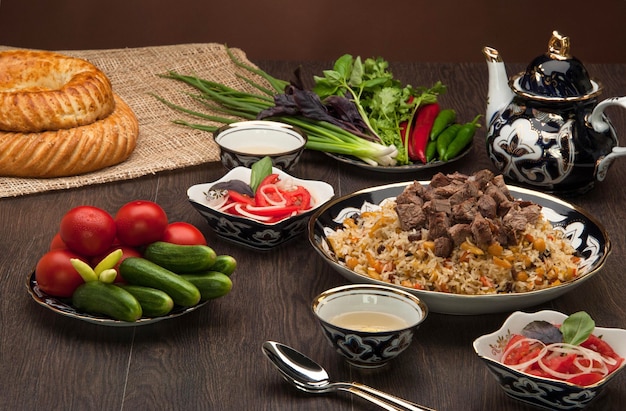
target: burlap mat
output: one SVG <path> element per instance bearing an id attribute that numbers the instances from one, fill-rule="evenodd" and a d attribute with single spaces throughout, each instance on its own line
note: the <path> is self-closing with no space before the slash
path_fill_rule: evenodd
<path id="1" fill-rule="evenodd" d="M 221 44 L 187 44 L 183 45 L 122 49 L 67 51 L 61 53 L 86 59 L 94 64 L 109 76 L 115 93 L 122 97 L 134 111 L 138 119 L 140 131 L 136 149 L 128 160 L 115 166 L 83 175 L 63 178 L 43 179 L 29 179 L 0 177 L 0 197 L 12 197 L 40 192 L 64 189 L 128 179 L 167 170 L 177 169 L 219 160 L 219 150 L 213 140 L 211 133 L 195 130 L 171 123 L 176 119 L 190 119 L 166 106 L 148 93 L 152 93 L 185 107 L 197 107 L 195 102 L 185 93 L 191 89 L 182 83 L 158 76 L 172 70 L 182 74 L 194 75 L 242 90 L 253 91 L 249 85 L 237 77 L 238 73 L 251 77 L 250 73 L 234 65 Z M 238 49 L 230 49 L 240 60 L 249 64 L 244 52 Z M 0 50 L 11 48 L 0 45 Z M 265 84 L 262 79 L 256 78 L 260 83 Z"/>

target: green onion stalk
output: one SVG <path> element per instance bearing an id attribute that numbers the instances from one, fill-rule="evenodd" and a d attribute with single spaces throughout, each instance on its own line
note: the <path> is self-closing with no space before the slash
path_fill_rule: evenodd
<path id="1" fill-rule="evenodd" d="M 173 103 L 155 94 L 153 96 L 174 110 L 194 118 L 221 124 L 218 126 L 177 119 L 172 122 L 180 125 L 213 133 L 221 126 L 243 120 L 255 120 L 260 112 L 274 106 L 274 95 L 282 93 L 289 83 L 241 61 L 226 47 L 227 53 L 235 65 L 261 77 L 267 81 L 269 87 L 264 86 L 250 78 L 241 75 L 237 76 L 258 91 L 253 93 L 240 91 L 219 83 L 170 71 L 162 77 L 180 81 L 194 88 L 200 94 L 188 94 L 203 107 L 209 112 L 190 109 Z M 306 148 L 309 149 L 337 154 L 354 156 L 371 165 L 391 166 L 396 164 L 397 148 L 393 145 L 387 145 L 367 140 L 326 121 L 308 119 L 301 116 L 279 116 L 274 119 L 299 128 L 307 134 Z"/>

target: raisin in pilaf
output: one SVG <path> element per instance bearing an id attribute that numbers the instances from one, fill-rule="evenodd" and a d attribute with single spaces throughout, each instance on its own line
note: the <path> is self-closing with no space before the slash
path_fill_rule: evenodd
<path id="1" fill-rule="evenodd" d="M 560 231 L 556 230 L 542 215 L 540 205 L 512 197 L 501 175 L 494 175 L 490 170 L 481 170 L 470 176 L 458 173 L 446 175 L 438 172 L 426 187 L 414 181 L 400 195 L 381 204 L 380 210 L 368 211 L 343 221 L 343 227 L 328 235 L 328 242 L 341 262 L 353 271 L 383 281 L 417 289 L 463 294 L 519 293 L 546 288 L 574 279 L 578 274 L 579 257 Z"/>

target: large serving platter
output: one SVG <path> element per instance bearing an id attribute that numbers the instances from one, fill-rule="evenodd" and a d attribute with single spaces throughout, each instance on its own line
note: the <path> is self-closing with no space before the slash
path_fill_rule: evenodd
<path id="1" fill-rule="evenodd" d="M 466 156 L 471 150 L 473 144 L 469 144 L 466 148 L 461 151 L 457 156 L 447 161 L 435 160 L 424 164 L 417 162 L 405 165 L 391 166 L 371 165 L 355 157 L 326 152 L 325 154 L 334 159 L 343 163 L 355 166 L 367 170 L 385 173 L 400 173 L 413 172 L 428 169 L 441 167 L 450 164 L 459 160 Z"/>
<path id="2" fill-rule="evenodd" d="M 92 315 L 87 313 L 80 312 L 73 307 L 68 299 L 64 299 L 51 296 L 40 290 L 37 284 L 34 272 L 27 277 L 27 289 L 33 300 L 42 306 L 56 313 L 61 315 L 99 325 L 117 327 L 121 327 L 138 326 L 152 324 L 159 321 L 175 318 L 193 311 L 205 305 L 209 300 L 203 301 L 196 305 L 191 307 L 181 307 L 175 306 L 173 310 L 166 316 L 154 317 L 143 317 L 136 321 L 132 322 L 116 320 L 103 316 Z"/>
<path id="3" fill-rule="evenodd" d="M 516 198 L 533 202 L 542 206 L 542 214 L 553 226 L 562 231 L 583 259 L 580 268 L 581 275 L 574 280 L 550 288 L 522 293 L 513 293 L 486 295 L 463 295 L 414 289 L 398 285 L 394 285 L 414 294 L 427 303 L 430 312 L 458 315 L 473 315 L 513 311 L 538 305 L 556 298 L 580 286 L 599 272 L 611 251 L 611 244 L 605 229 L 591 216 L 582 210 L 553 196 L 527 189 L 512 186 L 508 186 L 510 192 Z M 311 218 L 308 229 L 309 240 L 314 248 L 329 265 L 346 279 L 356 283 L 372 283 L 384 285 L 390 284 L 355 272 L 346 267 L 334 254 L 327 240 L 327 234 L 340 226 L 344 219 L 369 207 L 377 207 L 382 201 L 395 198 L 412 182 L 404 182 L 370 188 L 338 198 L 321 207 Z M 429 181 L 421 181 L 421 185 L 428 185 Z"/>

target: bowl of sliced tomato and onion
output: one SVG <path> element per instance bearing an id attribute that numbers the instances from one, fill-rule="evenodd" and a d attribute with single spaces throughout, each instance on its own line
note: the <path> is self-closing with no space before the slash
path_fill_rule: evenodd
<path id="1" fill-rule="evenodd" d="M 314 211 L 334 196 L 334 189 L 328 182 L 298 179 L 262 160 L 250 167 L 235 167 L 219 180 L 190 187 L 187 192 L 190 203 L 206 220 L 217 235 L 227 240 L 249 247 L 261 250 L 268 250 L 293 239 L 306 231 L 308 220 Z"/>
<path id="2" fill-rule="evenodd" d="M 611 379 L 626 367 L 626 329 L 597 327 L 589 315 L 583 311 L 568 315 L 554 311 L 544 310 L 535 313 L 515 312 L 509 316 L 500 329 L 476 339 L 473 344 L 475 351 L 508 396 L 541 408 L 565 410 L 575 410 L 584 408 L 597 398 Z"/>

